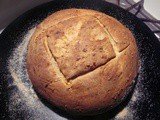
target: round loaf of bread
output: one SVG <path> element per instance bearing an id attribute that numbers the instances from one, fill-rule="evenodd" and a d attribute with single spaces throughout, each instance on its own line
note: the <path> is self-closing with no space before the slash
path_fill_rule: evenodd
<path id="1" fill-rule="evenodd" d="M 35 89 L 53 104 L 66 111 L 73 114 L 84 115 L 90 115 L 99 113 L 103 111 L 106 111 L 119 104 L 123 99 L 137 74 L 138 68 L 138 52 L 135 40 L 132 34 L 128 29 L 115 19 L 103 13 L 92 10 L 80 9 L 65 9 L 67 10 L 62 10 L 55 13 L 46 18 L 43 22 L 39 24 L 32 37 L 28 46 L 27 61 L 27 68 L 30 79 Z"/>

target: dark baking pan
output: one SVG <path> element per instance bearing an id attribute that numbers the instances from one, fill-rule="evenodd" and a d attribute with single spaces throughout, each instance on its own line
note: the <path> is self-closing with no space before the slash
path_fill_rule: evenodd
<path id="1" fill-rule="evenodd" d="M 136 17 L 130 13 L 112 4 L 99 0 L 54 0 L 54 1 L 44 4 L 33 9 L 29 11 L 22 15 L 13 22 L 4 30 L 0 36 L 0 101 L 1 119 L 7 119 L 16 120 L 20 119 L 33 120 L 63 120 L 67 119 L 78 120 L 104 120 L 108 119 L 133 120 L 159 120 L 160 118 L 160 43 L 150 29 L 141 21 Z M 26 56 L 27 46 L 29 39 L 33 32 L 35 27 L 45 18 L 49 15 L 59 10 L 67 8 L 84 8 L 97 10 L 107 14 L 114 17 L 131 30 L 136 40 L 138 47 L 139 51 L 140 63 L 139 74 L 136 80 L 135 86 L 132 92 L 125 101 L 115 108 L 110 111 L 96 116 L 86 117 L 77 117 L 69 115 L 63 111 L 51 105 L 35 92 L 28 77 L 26 69 Z"/>

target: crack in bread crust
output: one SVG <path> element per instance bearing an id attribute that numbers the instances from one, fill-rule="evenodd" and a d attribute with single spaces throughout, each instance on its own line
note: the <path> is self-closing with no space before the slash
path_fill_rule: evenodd
<path id="1" fill-rule="evenodd" d="M 51 55 L 52 60 L 51 58 L 51 62 L 53 67 L 55 68 L 55 67 L 56 66 L 57 69 L 54 70 L 57 72 L 55 73 L 58 73 L 66 84 L 68 84 L 68 82 L 64 75 L 61 71 L 56 60 L 55 61 L 54 55 L 53 55 L 51 50 L 50 49 L 48 44 L 48 40 L 46 36 L 46 40 L 44 41 L 44 45 L 46 49 L 46 53 L 47 52 L 50 57 Z M 59 82 L 57 81 L 53 81 L 49 83 L 47 83 L 48 85 L 52 83 L 53 82 Z M 56 65 L 54 67 L 53 65 Z M 59 79 L 59 81 L 60 81 L 60 80 Z"/>
<path id="2" fill-rule="evenodd" d="M 103 23 L 101 23 L 101 22 L 96 16 L 97 21 L 99 24 L 104 30 L 109 37 L 110 39 L 109 38 L 111 45 L 112 43 L 112 46 L 116 55 L 116 57 L 119 53 L 115 45 L 115 42 L 113 38 Z"/>
<path id="3" fill-rule="evenodd" d="M 89 73 L 90 73 L 96 70 L 97 69 L 102 67 L 106 65 L 106 64 L 116 58 L 114 57 L 110 59 L 106 62 L 100 65 L 95 68 L 85 72 L 86 73 L 79 74 L 81 75 L 74 76 L 67 80 L 69 81 L 74 80 L 79 77 L 86 75 Z"/>
<path id="4" fill-rule="evenodd" d="M 110 41 L 116 54 L 116 56 L 118 56 L 120 52 L 121 52 L 127 48 L 130 44 L 130 43 L 123 49 L 120 51 L 119 52 L 116 46 L 116 42 L 117 43 L 114 39 L 112 35 L 111 35 L 109 31 L 101 21 L 100 19 L 96 17 L 97 21 L 102 28 L 103 28 L 106 33 L 110 38 Z M 108 19 L 109 19 L 109 18 L 108 17 Z"/>
<path id="5" fill-rule="evenodd" d="M 78 78 L 86 75 L 91 73 L 100 68 L 110 63 L 111 61 L 112 63 L 112 60 L 118 59 L 118 58 L 121 54 L 127 50 L 128 47 L 129 48 L 129 46 L 128 46 L 127 48 L 122 51 L 119 53 L 120 54 L 115 57 L 106 62 L 107 63 L 102 64 L 94 69 L 86 72 L 85 74 L 82 74 L 78 76 L 68 80 L 69 81 L 73 81 Z"/>
<path id="6" fill-rule="evenodd" d="M 117 43 L 116 40 L 115 41 L 112 35 L 111 35 L 109 31 L 105 26 L 104 24 L 105 29 L 108 31 L 108 32 L 114 42 Z M 120 53 L 127 48 L 130 44 L 130 41 L 127 46 L 123 49 L 118 52 Z M 108 19 L 111 20 L 113 20 L 111 18 L 107 16 Z M 97 17 L 97 19 L 98 19 L 98 18 Z"/>

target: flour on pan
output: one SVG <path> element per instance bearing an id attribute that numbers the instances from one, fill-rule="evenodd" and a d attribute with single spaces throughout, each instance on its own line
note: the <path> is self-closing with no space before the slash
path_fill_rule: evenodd
<path id="1" fill-rule="evenodd" d="M 31 36 L 34 31 L 34 29 L 31 30 L 27 33 L 29 34 L 27 34 L 22 42 L 14 51 L 13 49 L 13 53 L 11 57 L 10 56 L 9 64 L 9 68 L 12 78 L 13 76 L 14 82 L 13 80 L 13 85 L 17 86 L 18 91 L 21 91 L 21 93 L 26 100 L 26 102 L 28 98 L 29 100 L 28 104 L 32 104 L 34 100 L 32 96 L 30 96 L 27 90 L 30 89 L 30 92 L 33 93 L 33 90 L 30 88 L 29 87 L 28 83 L 22 81 L 22 80 L 27 79 L 28 79 L 28 75 L 26 69 L 24 69 L 25 58 L 24 53 L 26 53 L 28 43 Z M 33 96 L 36 98 L 37 100 L 37 96 Z"/>
<path id="2" fill-rule="evenodd" d="M 29 30 L 26 35 L 22 38 L 20 42 L 14 50 L 8 61 L 8 68 L 10 73 L 11 74 L 7 76 L 14 80 L 9 84 L 8 89 L 10 90 L 9 99 L 9 107 L 10 119 L 16 119 L 19 115 L 24 117 L 27 120 L 31 118 L 40 120 L 43 119 L 49 120 L 54 119 L 55 119 L 57 115 L 60 119 L 61 117 L 48 108 L 41 102 L 37 96 L 37 95 L 33 89 L 33 88 L 28 76 L 26 66 L 26 59 L 27 47 L 30 39 L 32 35 L 35 30 L 35 28 L 34 28 L 30 30 Z M 12 88 L 11 90 L 9 89 Z"/>

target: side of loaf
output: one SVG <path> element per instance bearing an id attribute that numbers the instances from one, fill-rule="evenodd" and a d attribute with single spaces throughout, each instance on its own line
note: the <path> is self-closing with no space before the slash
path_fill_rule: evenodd
<path id="1" fill-rule="evenodd" d="M 31 81 L 36 90 L 53 104 L 66 111 L 73 114 L 86 115 L 90 115 L 99 113 L 102 111 L 111 109 L 114 106 L 120 103 L 127 92 L 137 74 L 138 68 L 138 51 L 135 40 L 132 34 L 128 29 L 115 19 L 105 14 L 93 10 L 79 9 L 65 9 L 67 10 L 62 10 L 55 13 L 46 18 L 43 22 L 39 24 L 32 37 L 28 46 L 27 61 L 27 69 Z"/>

